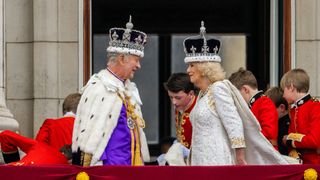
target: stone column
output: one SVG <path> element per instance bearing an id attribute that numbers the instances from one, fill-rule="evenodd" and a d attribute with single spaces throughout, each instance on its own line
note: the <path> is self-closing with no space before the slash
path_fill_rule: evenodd
<path id="1" fill-rule="evenodd" d="M 34 38 L 34 64 L 33 68 L 34 76 L 34 123 L 34 135 L 36 133 L 46 118 L 56 118 L 62 116 L 62 103 L 64 98 L 70 93 L 77 92 L 78 84 L 78 4 L 78 0 L 33 0 Z"/>
<path id="2" fill-rule="evenodd" d="M 18 122 L 14 119 L 12 113 L 8 110 L 6 105 L 5 86 L 5 68 L 4 49 L 5 51 L 4 44 L 4 0 L 0 0 L 0 131 L 5 129 L 9 129 L 14 131 L 18 131 L 19 130 L 19 126 Z"/>

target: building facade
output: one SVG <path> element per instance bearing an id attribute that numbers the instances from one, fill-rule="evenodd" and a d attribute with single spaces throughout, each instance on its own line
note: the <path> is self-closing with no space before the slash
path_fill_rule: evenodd
<path id="1" fill-rule="evenodd" d="M 134 4 L 124 0 L 125 7 L 119 12 L 129 11 L 127 14 L 116 14 L 114 8 L 117 4 L 103 6 L 103 1 L 99 0 L 0 0 L 0 39 L 1 43 L 0 70 L 0 123 L 14 119 L 19 123 L 20 133 L 32 138 L 36 133 L 44 120 L 49 117 L 54 118 L 62 115 L 61 108 L 63 99 L 67 94 L 78 91 L 92 74 L 105 66 L 104 51 L 107 45 L 107 29 L 114 26 L 124 27 L 129 14 L 133 14 L 133 23 L 140 29 L 150 34 L 150 45 L 147 49 L 145 62 L 143 62 L 141 72 L 136 79 L 142 97 L 146 102 L 143 110 L 147 121 L 150 125 L 146 130 L 150 144 L 157 144 L 162 137 L 174 134 L 174 128 L 171 118 L 171 110 L 169 100 L 162 88 L 162 83 L 173 71 L 183 71 L 184 66 L 174 61 L 183 57 L 183 51 L 174 49 L 186 35 L 196 34 L 200 26 L 202 7 L 194 11 L 186 11 L 184 6 L 180 7 L 167 1 L 154 2 L 144 8 L 138 8 L 142 5 L 139 0 Z M 282 74 L 290 68 L 303 68 L 309 73 L 311 80 L 311 86 L 310 91 L 312 95 L 320 96 L 320 76 L 318 72 L 320 68 L 320 3 L 316 0 L 278 0 L 262 1 L 248 0 L 239 5 L 237 1 L 229 0 L 221 4 L 216 1 L 203 1 L 208 9 L 212 9 L 221 15 L 222 20 L 217 19 L 215 13 L 207 13 L 205 17 L 208 32 L 221 39 L 226 48 L 222 53 L 226 61 L 224 65 L 228 74 L 243 65 L 257 74 L 264 87 L 277 85 Z M 186 13 L 184 18 L 188 17 L 188 13 L 196 18 L 179 22 L 175 19 L 169 19 L 164 17 L 165 21 L 161 21 L 161 16 L 151 16 L 153 11 L 160 12 L 156 11 L 157 7 L 169 7 L 171 18 Z M 152 87 L 144 81 L 143 77 L 152 72 L 156 75 L 148 76 L 156 82 Z M 249 12 L 258 7 L 264 13 L 263 18 L 254 17 L 258 12 Z M 232 21 L 233 16 L 244 17 L 237 22 Z M 147 24 L 150 16 L 156 18 L 151 23 Z M 230 3 L 235 11 L 227 11 Z M 256 22 L 256 27 L 249 23 Z M 152 101 L 148 102 L 149 97 L 153 97 Z M 157 29 L 157 22 L 161 23 Z"/>

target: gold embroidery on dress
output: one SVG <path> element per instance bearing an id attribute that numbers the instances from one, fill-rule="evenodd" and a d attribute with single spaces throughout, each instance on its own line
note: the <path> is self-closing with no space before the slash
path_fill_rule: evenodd
<path id="1" fill-rule="evenodd" d="M 215 109 L 215 100 L 213 98 L 212 91 L 211 93 L 210 89 L 212 85 L 213 84 L 209 85 L 205 91 L 203 91 L 201 90 L 199 94 L 199 99 L 203 97 L 207 94 L 208 94 L 208 104 L 210 108 L 214 111 Z"/>
<path id="2" fill-rule="evenodd" d="M 208 104 L 212 110 L 215 110 L 215 100 L 213 99 L 213 95 L 211 91 L 208 91 Z M 209 85 L 208 89 L 210 87 Z"/>
<path id="3" fill-rule="evenodd" d="M 231 138 L 231 143 L 232 147 L 243 147 L 245 145 L 245 141 L 244 138 L 240 138 L 238 137 L 236 138 Z"/>

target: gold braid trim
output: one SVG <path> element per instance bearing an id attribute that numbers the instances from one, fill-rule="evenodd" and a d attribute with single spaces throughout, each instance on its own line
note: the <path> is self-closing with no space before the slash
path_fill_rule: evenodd
<path id="1" fill-rule="evenodd" d="M 304 173 L 304 180 L 317 180 L 318 174 L 316 170 L 312 168 L 309 168 L 305 170 Z"/>
<path id="2" fill-rule="evenodd" d="M 117 92 L 118 96 L 119 96 L 126 107 L 127 118 L 131 118 L 134 122 L 135 125 L 131 129 L 129 126 L 132 139 L 131 140 L 131 154 L 132 156 L 131 161 L 131 165 L 136 166 L 142 166 L 143 164 L 143 162 L 141 157 L 140 146 L 141 148 L 139 129 L 137 128 L 145 128 L 145 122 L 142 117 L 141 117 L 135 113 L 136 106 L 132 104 L 131 103 L 129 95 L 128 97 L 124 92 L 124 98 L 121 96 L 119 92 Z"/>
<path id="3" fill-rule="evenodd" d="M 90 165 L 92 158 L 92 154 L 86 153 L 84 153 L 83 162 L 83 166 L 86 167 L 90 166 Z"/>
<path id="4" fill-rule="evenodd" d="M 136 125 L 141 128 L 145 128 L 145 123 L 144 119 L 135 113 L 136 106 L 132 104 L 131 105 L 130 97 L 124 94 L 125 97 L 123 98 L 119 92 L 117 92 L 118 95 L 123 102 L 125 104 L 128 117 L 132 117 L 130 118 L 135 121 Z"/>
<path id="5" fill-rule="evenodd" d="M 288 155 L 289 156 L 296 159 L 300 159 L 301 153 L 300 153 L 295 149 L 294 149 L 290 151 Z"/>
<path id="6" fill-rule="evenodd" d="M 304 134 L 296 133 L 291 133 L 287 136 L 287 140 L 291 140 L 299 142 L 301 142 L 303 137 L 306 136 Z"/>

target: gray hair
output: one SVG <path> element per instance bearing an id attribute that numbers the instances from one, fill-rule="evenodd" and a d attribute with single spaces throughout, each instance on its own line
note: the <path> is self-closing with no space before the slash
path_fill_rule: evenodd
<path id="1" fill-rule="evenodd" d="M 109 52 L 107 55 L 107 64 L 110 65 L 115 65 L 117 63 L 118 59 L 117 57 L 122 54 L 124 55 L 124 60 L 127 61 L 128 61 L 128 58 L 129 54 L 123 53 L 119 53 Z"/>
<path id="2" fill-rule="evenodd" d="M 110 52 L 107 54 L 107 62 L 108 66 L 110 64 L 116 64 L 117 58 L 117 57 L 119 54 L 118 53 Z"/>

